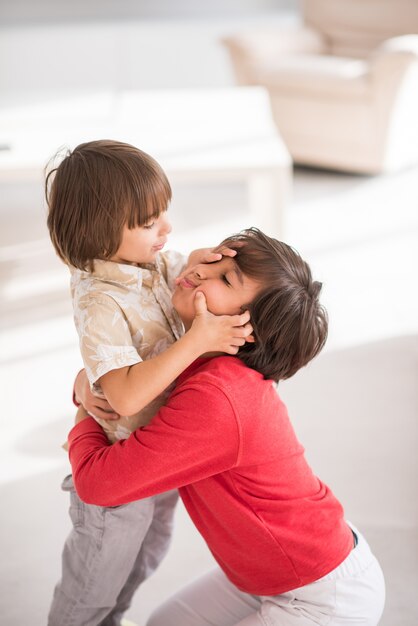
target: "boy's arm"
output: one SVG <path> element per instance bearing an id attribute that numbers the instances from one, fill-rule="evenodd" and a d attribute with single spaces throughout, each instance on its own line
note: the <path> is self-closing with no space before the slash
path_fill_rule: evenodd
<path id="1" fill-rule="evenodd" d="M 130 366 L 112 370 L 103 375 L 99 380 L 100 385 L 108 401 L 115 411 L 121 415 L 133 415 L 142 409 L 161 393 L 198 357 L 208 352 L 218 352 L 230 354 L 236 354 L 253 330 L 249 322 L 250 316 L 248 312 L 239 315 L 229 316 L 215 316 L 208 312 L 206 306 L 206 301 L 202 293 L 198 293 L 195 300 L 196 316 L 191 328 L 184 336 L 172 345 L 164 352 L 153 358 Z"/>

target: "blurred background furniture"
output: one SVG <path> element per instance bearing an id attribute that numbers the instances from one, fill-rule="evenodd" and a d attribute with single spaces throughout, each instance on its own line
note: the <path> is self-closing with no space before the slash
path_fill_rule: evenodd
<path id="1" fill-rule="evenodd" d="M 363 173 L 376 173 L 403 168 L 418 161 L 418 0 L 302 0 L 303 24 L 288 27 L 248 31 L 230 35 L 222 39 L 230 55 L 237 82 L 242 85 L 263 85 L 268 89 L 274 118 L 295 162 L 313 166 Z"/>
<path id="2" fill-rule="evenodd" d="M 290 194 L 292 178 L 292 161 L 272 118 L 267 92 L 263 87 L 219 88 L 221 89 L 128 90 L 58 98 L 52 101 L 0 110 L 0 142 L 5 147 L 0 152 L 0 181 L 10 179 L 21 181 L 32 179 L 42 181 L 45 166 L 61 146 L 72 149 L 79 143 L 102 137 L 116 138 L 137 146 L 153 155 L 163 166 L 171 182 L 196 183 L 239 182 L 245 186 L 250 225 L 257 226 L 273 237 L 283 237 L 284 210 Z M 225 228 L 228 233 L 228 213 L 225 205 Z"/>

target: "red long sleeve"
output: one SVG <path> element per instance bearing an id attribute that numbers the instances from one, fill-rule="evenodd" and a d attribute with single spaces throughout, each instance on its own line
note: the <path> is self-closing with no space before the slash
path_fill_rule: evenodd
<path id="1" fill-rule="evenodd" d="M 352 546 L 352 533 L 344 521 L 342 508 L 332 493 L 312 472 L 305 459 L 303 449 L 295 435 L 284 406 L 271 383 L 233 357 L 221 357 L 214 359 L 200 359 L 183 373 L 170 399 L 148 426 L 139 429 L 127 439 L 110 446 L 100 427 L 90 417 L 74 427 L 69 435 L 70 455 L 76 488 L 81 498 L 87 502 L 105 506 L 114 506 L 178 487 L 187 510 L 218 562 L 232 582 L 247 592 L 262 595 L 277 594 L 309 583 L 325 575 L 345 559 Z"/>

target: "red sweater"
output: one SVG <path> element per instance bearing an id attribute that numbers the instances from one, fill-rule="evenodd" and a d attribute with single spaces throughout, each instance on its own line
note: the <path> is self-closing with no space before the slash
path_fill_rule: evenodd
<path id="1" fill-rule="evenodd" d="M 189 514 L 225 574 L 240 590 L 257 595 L 275 595 L 308 584 L 325 575 L 340 564 L 350 552 L 353 542 L 352 533 L 344 520 L 342 507 L 328 488 L 313 474 L 304 457 L 304 450 L 296 438 L 285 408 L 272 383 L 233 356 L 197 360 L 181 376 L 168 402 L 148 425 L 135 431 L 128 439 L 110 445 L 100 426 L 90 417 L 72 428 L 69 437 L 71 462 L 77 491 L 84 502 L 105 506 L 116 506 L 178 487 Z"/>

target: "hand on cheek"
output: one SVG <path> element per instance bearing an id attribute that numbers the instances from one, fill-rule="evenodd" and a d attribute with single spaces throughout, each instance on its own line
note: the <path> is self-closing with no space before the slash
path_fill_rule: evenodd
<path id="1" fill-rule="evenodd" d="M 198 343 L 202 348 L 202 354 L 207 353 L 224 353 L 234 355 L 238 353 L 240 347 L 244 345 L 247 339 L 251 334 L 253 329 L 249 322 L 250 316 L 248 310 L 241 314 L 231 315 L 215 315 L 208 311 L 205 295 L 201 292 L 197 291 L 194 298 L 195 316 L 190 332 L 194 334 Z"/>

